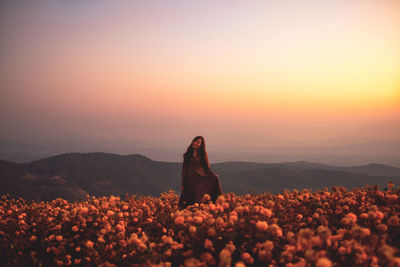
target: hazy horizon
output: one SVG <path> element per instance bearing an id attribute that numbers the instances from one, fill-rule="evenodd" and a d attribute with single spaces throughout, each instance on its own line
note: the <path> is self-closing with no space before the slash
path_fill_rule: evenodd
<path id="1" fill-rule="evenodd" d="M 327 1 L 213 1 L 189 2 L 176 0 L 170 1 L 15 1 L 0 1 L 0 30 L 2 37 L 0 56 L 0 142 L 2 158 L 6 154 L 24 153 L 29 154 L 74 152 L 97 149 L 124 154 L 143 154 L 155 160 L 178 161 L 194 136 L 204 135 L 212 163 L 230 160 L 269 162 L 305 160 L 328 163 L 383 163 L 400 167 L 400 14 L 400 2 L 367 0 Z"/>

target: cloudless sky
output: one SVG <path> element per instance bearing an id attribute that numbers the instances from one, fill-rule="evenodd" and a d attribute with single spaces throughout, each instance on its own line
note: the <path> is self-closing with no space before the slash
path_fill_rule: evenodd
<path id="1" fill-rule="evenodd" d="M 235 147 L 244 144 L 250 146 L 311 144 L 328 140 L 399 140 L 400 133 L 400 1 L 345 0 L 215 1 L 117 1 L 87 0 L 13 1 L 0 1 L 0 107 L 1 137 L 23 139 L 29 136 L 56 135 L 69 133 L 112 138 L 132 138 L 160 144 L 164 142 L 175 144 L 184 150 L 194 136 L 203 135 L 211 146 Z"/>

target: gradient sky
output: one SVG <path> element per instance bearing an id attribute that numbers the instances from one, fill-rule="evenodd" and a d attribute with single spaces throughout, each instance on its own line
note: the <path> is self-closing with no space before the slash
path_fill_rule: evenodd
<path id="1" fill-rule="evenodd" d="M 345 142 L 400 139 L 400 1 L 345 0 L 285 1 L 114 1 L 87 0 L 13 1 L 0 1 L 0 91 L 0 137 L 7 139 L 27 139 L 34 136 L 58 136 L 73 134 L 111 138 L 131 138 L 161 145 L 165 143 L 173 144 L 183 151 L 194 136 L 203 134 L 209 147 L 224 147 L 314 144 L 324 142 Z"/>

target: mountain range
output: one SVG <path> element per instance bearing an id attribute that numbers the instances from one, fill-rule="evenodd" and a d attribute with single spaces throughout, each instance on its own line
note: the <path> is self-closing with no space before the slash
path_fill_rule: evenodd
<path id="1" fill-rule="evenodd" d="M 0 159 L 0 194 L 8 194 L 12 197 L 19 197 L 39 201 L 47 201 L 60 197 L 73 201 L 80 201 L 85 199 L 86 194 L 97 196 L 106 196 L 113 195 L 122 196 L 129 194 L 159 196 L 160 193 L 172 190 L 179 194 L 180 187 L 182 162 L 175 162 L 155 161 L 141 154 L 122 155 L 102 152 L 93 152 L 89 153 L 66 153 L 37 160 L 26 163 L 17 163 Z M 396 183 L 400 183 L 400 168 L 379 164 L 374 164 L 346 167 L 342 167 L 303 161 L 275 163 L 266 163 L 235 161 L 210 164 L 212 170 L 220 176 L 220 180 L 224 193 L 233 192 L 237 194 L 253 193 L 257 194 L 266 192 L 273 193 L 280 193 L 285 189 L 301 189 L 306 188 L 314 190 L 335 186 L 343 186 L 349 189 L 366 185 L 377 185 L 384 188 L 390 180 Z"/>

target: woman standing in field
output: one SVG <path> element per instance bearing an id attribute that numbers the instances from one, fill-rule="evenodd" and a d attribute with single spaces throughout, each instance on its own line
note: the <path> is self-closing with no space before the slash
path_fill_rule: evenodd
<path id="1" fill-rule="evenodd" d="M 183 161 L 181 179 L 181 194 L 178 205 L 178 209 L 182 209 L 197 202 L 200 203 L 204 194 L 209 194 L 214 203 L 219 195 L 223 194 L 218 177 L 220 177 L 211 170 L 203 136 L 196 136 L 188 147 L 183 156 L 184 160 Z"/>

